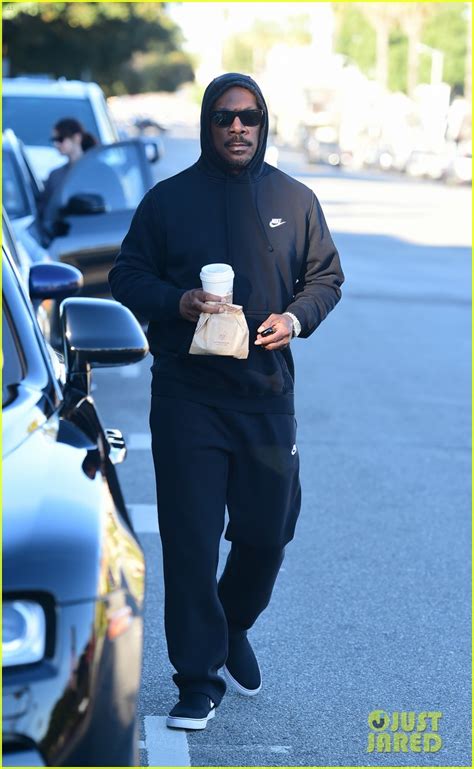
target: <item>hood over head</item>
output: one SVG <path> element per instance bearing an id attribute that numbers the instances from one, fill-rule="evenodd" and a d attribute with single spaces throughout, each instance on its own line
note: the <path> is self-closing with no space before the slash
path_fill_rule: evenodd
<path id="1" fill-rule="evenodd" d="M 237 177 L 245 176 L 254 178 L 259 175 L 264 161 L 268 132 L 268 110 L 262 93 L 256 82 L 249 76 L 238 73 L 227 73 L 216 78 L 208 85 L 204 94 L 201 109 L 201 155 L 200 162 L 210 170 L 217 171 L 226 175 L 230 175 L 228 166 L 215 149 L 212 137 L 210 123 L 210 114 L 216 101 L 224 92 L 233 87 L 239 87 L 247 89 L 255 95 L 258 107 L 264 111 L 264 118 L 260 128 L 258 147 L 255 154 L 250 162 Z"/>

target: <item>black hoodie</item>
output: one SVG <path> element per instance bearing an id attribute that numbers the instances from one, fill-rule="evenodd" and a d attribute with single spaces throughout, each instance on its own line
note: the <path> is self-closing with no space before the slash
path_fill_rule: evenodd
<path id="1" fill-rule="evenodd" d="M 154 356 L 152 393 L 169 397 L 180 397 L 210 405 L 250 412 L 293 413 L 293 361 L 289 348 L 270 352 L 254 345 L 257 327 L 272 313 L 292 312 L 301 324 L 301 337 L 309 336 L 338 302 L 343 278 L 338 255 L 316 197 L 309 188 L 264 162 L 268 129 L 268 111 L 260 89 L 250 77 L 232 72 L 212 80 L 204 95 L 201 114 L 201 157 L 189 169 L 159 183 L 147 193 L 138 208 L 109 278 L 113 296 L 139 316 L 149 321 L 148 338 Z M 213 262 L 230 263 L 234 270 L 234 302 L 243 306 L 250 332 L 249 357 L 245 360 L 219 356 L 195 356 L 188 353 L 196 325 L 180 317 L 179 304 L 183 292 L 201 286 L 199 275 L 202 265 Z M 255 94 L 258 105 L 265 111 L 257 151 L 246 168 L 233 175 L 214 148 L 210 127 L 210 112 L 217 99 L 230 87 L 243 87 Z"/>

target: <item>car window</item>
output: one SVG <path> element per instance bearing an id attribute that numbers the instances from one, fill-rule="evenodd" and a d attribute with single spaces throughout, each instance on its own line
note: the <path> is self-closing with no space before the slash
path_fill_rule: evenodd
<path id="1" fill-rule="evenodd" d="M 19 344 L 15 336 L 13 326 L 6 307 L 5 298 L 3 298 L 2 317 L 2 400 L 3 406 L 7 405 L 11 399 L 12 395 L 12 387 L 21 382 L 25 375 L 25 370 L 20 351 Z"/>
<path id="2" fill-rule="evenodd" d="M 60 193 L 61 205 L 65 205 L 71 196 L 82 193 L 94 193 L 103 196 L 108 211 L 130 209 L 135 209 L 148 189 L 147 182 L 143 169 L 142 145 L 129 143 L 131 144 L 111 145 L 90 150 L 71 168 L 65 180 Z"/>
<path id="3" fill-rule="evenodd" d="M 15 240 L 10 228 L 4 215 L 2 219 L 2 238 L 3 244 L 9 252 L 18 270 L 21 270 L 21 262 L 16 246 Z"/>
<path id="4" fill-rule="evenodd" d="M 76 119 L 98 140 L 99 134 L 93 111 L 89 101 L 83 98 L 49 97 L 24 95 L 26 96 L 4 96 L 2 101 L 3 105 L 3 129 L 11 128 L 15 133 L 27 146 L 43 146 L 50 145 L 50 139 L 53 126 L 59 120 L 66 117 L 72 117 Z"/>
<path id="5" fill-rule="evenodd" d="M 28 198 L 24 186 L 22 177 L 11 152 L 4 150 L 3 155 L 2 173 L 3 197 L 3 204 L 9 215 L 12 219 L 20 218 L 31 214 Z"/>
<path id="6" fill-rule="evenodd" d="M 2 278 L 3 282 L 3 311 L 8 315 L 3 317 L 4 328 L 3 343 L 4 389 L 2 394 L 13 398 L 15 392 L 12 386 L 25 380 L 30 388 L 48 394 L 48 398 L 59 395 L 59 387 L 53 376 L 45 343 L 26 287 L 7 250 L 3 248 Z M 10 392 L 5 392 L 5 387 L 10 388 Z M 20 372 L 17 366 L 20 359 Z"/>
<path id="7" fill-rule="evenodd" d="M 29 183 L 33 192 L 36 201 L 39 200 L 44 190 L 44 186 L 43 182 L 39 178 L 34 171 L 26 152 L 25 152 L 23 143 L 20 143 L 20 149 L 23 163 L 28 176 Z"/>

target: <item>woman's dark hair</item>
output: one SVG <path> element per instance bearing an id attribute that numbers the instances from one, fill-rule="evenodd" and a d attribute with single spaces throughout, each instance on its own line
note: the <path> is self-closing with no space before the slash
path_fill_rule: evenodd
<path id="1" fill-rule="evenodd" d="M 74 118 L 63 118 L 55 124 L 54 129 L 61 136 L 67 138 L 71 137 L 76 134 L 81 134 L 81 145 L 84 152 L 97 145 L 97 141 L 93 135 L 85 130 L 80 122 Z"/>

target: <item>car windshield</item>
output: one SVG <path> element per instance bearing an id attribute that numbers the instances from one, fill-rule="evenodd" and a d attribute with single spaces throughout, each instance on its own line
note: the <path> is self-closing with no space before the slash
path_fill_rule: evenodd
<path id="1" fill-rule="evenodd" d="M 141 145 L 129 144 L 120 144 L 97 148 L 87 151 L 79 162 L 71 168 L 60 191 L 61 204 L 65 206 L 71 197 L 83 193 L 94 193 L 99 195 L 103 198 L 108 211 L 135 209 L 147 191 L 146 181 L 143 169 L 143 160 L 140 154 L 142 150 Z"/>
<path id="2" fill-rule="evenodd" d="M 20 171 L 16 164 L 12 153 L 4 148 L 3 155 L 2 173 L 3 197 L 3 204 L 7 212 L 11 219 L 16 219 L 32 214 Z"/>
<path id="3" fill-rule="evenodd" d="M 87 99 L 79 98 L 29 96 L 4 96 L 2 101 L 3 107 L 3 129 L 11 128 L 18 137 L 28 146 L 52 146 L 50 140 L 52 129 L 56 122 L 65 117 L 71 117 L 76 119 L 98 140 L 99 134 L 91 106 Z"/>

